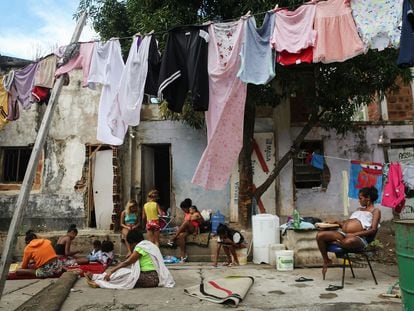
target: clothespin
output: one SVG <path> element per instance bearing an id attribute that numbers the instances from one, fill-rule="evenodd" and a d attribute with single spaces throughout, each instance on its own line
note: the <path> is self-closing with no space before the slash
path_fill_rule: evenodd
<path id="1" fill-rule="evenodd" d="M 139 32 L 137 33 L 135 33 L 133 37 L 140 37 L 141 35 L 141 33 Z"/>
<path id="2" fill-rule="evenodd" d="M 150 36 L 150 35 L 154 34 L 154 32 L 156 31 L 152 30 L 146 34 L 146 36 Z"/>
<path id="3" fill-rule="evenodd" d="M 276 11 L 278 9 L 279 5 L 277 3 L 273 9 L 273 11 Z"/>
<path id="4" fill-rule="evenodd" d="M 246 19 L 250 17 L 251 15 L 251 11 L 249 10 L 246 14 L 241 17 L 242 19 Z"/>

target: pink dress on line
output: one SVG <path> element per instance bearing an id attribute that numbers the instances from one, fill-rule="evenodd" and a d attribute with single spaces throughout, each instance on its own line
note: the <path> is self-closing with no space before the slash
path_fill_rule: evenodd
<path id="1" fill-rule="evenodd" d="M 243 125 L 246 96 L 246 84 L 236 77 L 241 64 L 239 55 L 243 37 L 244 19 L 234 22 L 213 24 L 209 26 L 209 35 L 210 39 L 208 51 L 209 95 L 209 109 L 206 113 L 206 119 L 208 139 L 208 144 L 202 156 L 191 182 L 207 189 L 219 190 L 223 189 L 228 181 L 241 149 L 243 141 Z"/>
<path id="2" fill-rule="evenodd" d="M 364 45 L 357 32 L 356 26 L 352 16 L 352 12 L 349 4 L 346 4 L 346 0 L 330 0 L 326 1 L 321 1 L 316 4 L 316 13 L 315 17 L 314 28 L 317 32 L 317 38 L 314 50 L 313 61 L 326 63 L 339 62 L 343 62 L 364 52 Z"/>

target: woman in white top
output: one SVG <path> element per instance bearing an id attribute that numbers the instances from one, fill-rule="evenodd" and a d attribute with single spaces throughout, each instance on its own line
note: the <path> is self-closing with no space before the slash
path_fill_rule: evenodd
<path id="1" fill-rule="evenodd" d="M 316 238 L 319 249 L 323 258 L 323 267 L 322 272 L 324 280 L 329 263 L 330 265 L 332 263 L 327 254 L 327 244 L 334 242 L 346 249 L 359 249 L 364 248 L 368 245 L 368 241 L 374 238 L 379 227 L 379 223 L 381 218 L 381 213 L 379 209 L 374 207 L 374 203 L 378 198 L 378 190 L 374 187 L 364 187 L 359 192 L 359 202 L 361 206 L 352 214 L 348 220 L 329 222 L 339 224 L 340 230 L 336 231 L 322 231 L 318 233 Z"/>

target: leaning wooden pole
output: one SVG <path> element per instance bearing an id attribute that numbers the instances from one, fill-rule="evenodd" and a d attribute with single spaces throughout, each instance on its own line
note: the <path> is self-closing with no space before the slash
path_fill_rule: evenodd
<path id="1" fill-rule="evenodd" d="M 64 82 L 62 77 L 59 77 L 53 87 L 49 101 L 32 151 L 19 194 L 14 212 L 9 229 L 2 255 L 0 261 L 0 299 L 2 295 L 12 258 L 12 254 L 16 245 L 19 231 L 23 220 L 25 210 L 33 183 L 40 156 L 43 149 L 46 138 L 48 134 L 54 110 Z M 78 21 L 70 43 L 74 43 L 78 42 L 80 36 L 86 20 L 86 13 L 83 13 Z"/>

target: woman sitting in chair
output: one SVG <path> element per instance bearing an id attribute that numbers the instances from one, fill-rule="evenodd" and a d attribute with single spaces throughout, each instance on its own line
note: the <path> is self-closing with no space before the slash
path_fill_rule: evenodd
<path id="1" fill-rule="evenodd" d="M 368 246 L 368 243 L 373 240 L 378 230 L 381 217 L 381 213 L 379 209 L 374 206 L 374 202 L 378 199 L 378 190 L 374 187 L 364 187 L 359 192 L 359 202 L 361 207 L 351 214 L 350 218 L 345 221 L 335 221 L 329 223 L 338 224 L 340 228 L 338 231 L 322 231 L 318 233 L 316 238 L 319 249 L 323 258 L 323 267 L 322 272 L 324 280 L 328 265 L 333 262 L 328 258 L 327 249 L 328 244 L 335 243 L 345 249 L 355 250 L 362 249 Z"/>

